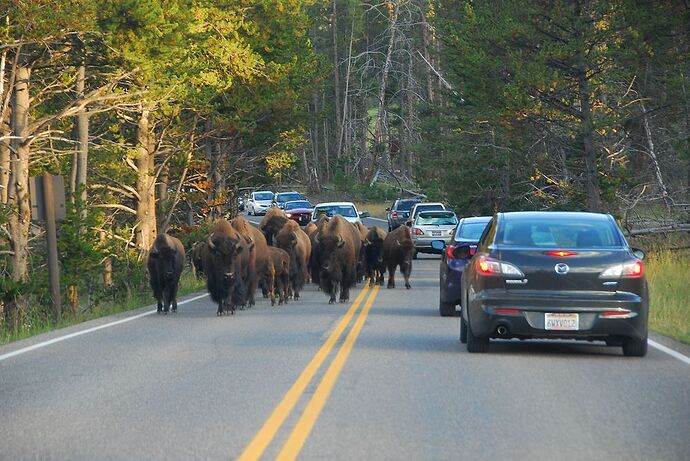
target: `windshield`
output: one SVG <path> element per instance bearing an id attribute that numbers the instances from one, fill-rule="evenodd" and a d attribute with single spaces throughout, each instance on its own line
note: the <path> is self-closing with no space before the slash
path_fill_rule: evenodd
<path id="1" fill-rule="evenodd" d="M 553 221 L 541 219 L 542 220 L 506 222 L 497 237 L 496 242 L 507 246 L 532 246 L 548 248 L 588 248 L 621 247 L 622 243 L 618 234 L 610 223 L 606 221 Z"/>
<path id="2" fill-rule="evenodd" d="M 466 223 L 459 227 L 455 237 L 456 241 L 461 239 L 468 240 L 479 241 L 480 238 L 485 228 L 489 221 L 485 222 L 476 222 Z"/>
<path id="3" fill-rule="evenodd" d="M 395 206 L 394 208 L 395 210 L 400 211 L 409 211 L 416 203 L 420 203 L 416 200 L 400 200 L 397 205 L 397 209 Z"/>
<path id="4" fill-rule="evenodd" d="M 427 225 L 436 225 L 440 226 L 445 225 L 455 225 L 459 222 L 453 212 L 447 213 L 426 213 L 422 212 L 424 213 L 420 213 L 415 223 L 422 226 Z"/>
<path id="5" fill-rule="evenodd" d="M 330 206 L 316 206 L 314 214 L 317 219 L 323 214 L 325 214 L 330 217 L 334 216 L 338 214 L 344 217 L 357 217 L 354 206 L 344 205 L 332 205 Z"/>
<path id="6" fill-rule="evenodd" d="M 428 204 L 430 205 L 419 205 L 416 207 L 415 214 L 418 215 L 423 211 L 433 211 L 437 210 L 439 211 L 443 211 L 444 209 L 443 205 L 434 205 Z"/>
<path id="7" fill-rule="evenodd" d="M 276 201 L 278 202 L 282 202 L 293 201 L 302 199 L 302 196 L 298 193 L 278 193 L 276 196 Z"/>
<path id="8" fill-rule="evenodd" d="M 285 210 L 288 210 L 302 208 L 312 208 L 311 202 L 307 201 L 290 201 L 292 202 L 287 202 L 285 205 Z"/>
<path id="9" fill-rule="evenodd" d="M 274 195 L 272 192 L 261 192 L 259 193 L 255 193 L 254 196 L 254 200 L 272 200 Z"/>

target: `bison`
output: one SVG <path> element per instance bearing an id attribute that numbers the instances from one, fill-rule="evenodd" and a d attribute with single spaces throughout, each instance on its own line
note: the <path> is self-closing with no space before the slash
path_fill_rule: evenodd
<path id="1" fill-rule="evenodd" d="M 387 288 L 395 288 L 395 273 L 397 266 L 400 266 L 400 270 L 403 274 L 405 279 L 405 287 L 410 290 L 411 286 L 409 280 L 412 268 L 412 260 L 414 253 L 414 245 L 412 241 L 409 227 L 405 226 L 400 226 L 386 235 L 383 244 L 383 258 L 388 269 L 389 276 Z"/>
<path id="2" fill-rule="evenodd" d="M 386 268 L 383 255 L 383 244 L 387 234 L 384 230 L 377 226 L 372 226 L 369 230 L 363 242 L 363 252 L 364 256 L 362 259 L 364 263 L 364 270 L 372 285 L 376 283 L 383 286 L 384 278 L 384 274 Z"/>
<path id="3" fill-rule="evenodd" d="M 271 304 L 275 305 L 276 292 L 279 300 L 279 305 L 287 302 L 290 285 L 290 276 L 291 266 L 290 255 L 283 249 L 276 247 L 269 247 L 268 249 L 274 271 L 274 289 L 271 295 Z"/>
<path id="4" fill-rule="evenodd" d="M 180 276 L 183 269 L 185 258 L 185 250 L 180 240 L 167 234 L 160 234 L 156 238 L 149 252 L 147 262 L 147 266 L 150 278 L 150 285 L 157 302 L 157 313 L 163 312 L 167 314 L 172 304 L 172 313 L 177 312 L 177 294 Z"/>
<path id="5" fill-rule="evenodd" d="M 195 277 L 198 279 L 205 275 L 203 265 L 204 260 L 207 259 L 208 250 L 208 246 L 206 242 L 199 242 L 193 247 L 191 256 L 192 268 L 194 272 Z"/>
<path id="6" fill-rule="evenodd" d="M 288 220 L 283 211 L 275 206 L 269 209 L 259 225 L 259 229 L 264 234 L 267 244 L 272 246 L 274 243 L 274 237 L 282 228 Z"/>
<path id="7" fill-rule="evenodd" d="M 251 282 L 250 276 L 254 245 L 253 240 L 242 235 L 227 221 L 223 219 L 216 223 L 212 232 L 207 241 L 208 251 L 204 260 L 203 265 L 207 280 L 207 288 L 212 300 L 218 304 L 217 315 L 222 315 L 229 309 L 230 313 L 234 314 L 236 305 L 243 306 L 247 301 L 247 283 Z"/>
<path id="8" fill-rule="evenodd" d="M 312 250 L 309 262 L 310 273 L 312 282 L 318 285 L 320 284 L 319 278 L 320 266 L 319 264 L 318 247 L 316 240 L 323 227 L 329 220 L 328 216 L 322 215 L 317 221 L 315 225 L 315 229 L 309 234 Z"/>
<path id="9" fill-rule="evenodd" d="M 308 265 L 311 254 L 311 242 L 309 238 L 306 234 L 295 221 L 288 221 L 276 235 L 276 245 L 287 252 L 290 257 L 290 286 L 292 294 L 295 300 L 299 299 L 299 294 L 307 280 L 309 276 L 309 269 Z"/>
<path id="10" fill-rule="evenodd" d="M 356 284 L 356 277 L 357 263 L 361 246 L 361 239 L 357 229 L 340 216 L 336 215 L 329 222 L 325 223 L 315 238 L 315 242 L 318 248 L 319 278 L 321 289 L 330 296 L 329 304 L 335 303 L 338 290 L 340 293 L 340 302 L 349 302 L 349 290 Z"/>
<path id="11" fill-rule="evenodd" d="M 270 263 L 270 259 L 267 242 L 262 232 L 254 226 L 250 224 L 247 220 L 240 216 L 233 219 L 231 222 L 232 227 L 241 235 L 248 239 L 252 240 L 254 244 L 254 268 L 253 273 L 248 274 L 247 300 L 249 306 L 255 305 L 255 295 L 258 285 L 265 289 L 267 294 L 273 290 L 273 267 Z"/>
<path id="12" fill-rule="evenodd" d="M 309 222 L 303 229 L 306 234 L 311 238 L 311 236 L 317 229 L 317 225 L 312 222 Z"/>

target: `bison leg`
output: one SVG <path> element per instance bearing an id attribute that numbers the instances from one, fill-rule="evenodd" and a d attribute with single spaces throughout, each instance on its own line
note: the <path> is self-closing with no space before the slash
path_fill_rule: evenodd
<path id="1" fill-rule="evenodd" d="M 400 269 L 404 276 L 406 289 L 410 289 L 411 287 L 409 281 L 411 273 L 412 265 L 411 261 L 406 261 L 401 264 Z"/>
<path id="2" fill-rule="evenodd" d="M 348 302 L 349 300 L 349 291 L 350 287 L 347 284 L 343 283 L 341 287 L 340 294 L 340 301 L 341 303 Z"/>
<path id="3" fill-rule="evenodd" d="M 395 286 L 395 277 L 396 265 L 389 265 L 388 268 L 389 277 L 388 282 L 387 288 L 391 289 L 396 287 Z"/>
<path id="4" fill-rule="evenodd" d="M 223 306 L 224 308 L 224 302 L 222 301 L 221 300 L 218 304 L 217 316 L 222 316 L 224 311 Z"/>

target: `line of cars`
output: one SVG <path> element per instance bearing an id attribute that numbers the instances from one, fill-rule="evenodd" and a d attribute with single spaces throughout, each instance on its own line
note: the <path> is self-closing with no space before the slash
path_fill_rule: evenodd
<path id="1" fill-rule="evenodd" d="M 265 190 L 251 192 L 244 204 L 247 214 L 255 216 L 260 215 L 265 215 L 271 207 L 277 207 L 283 210 L 288 218 L 294 220 L 301 226 L 317 221 L 320 216 L 325 215 L 331 217 L 339 214 L 348 221 L 353 223 L 358 221 L 363 217 L 369 216 L 368 212 L 364 211 L 360 212 L 353 202 L 326 202 L 313 205 L 300 192 L 280 192 L 276 193 L 272 191 Z"/>

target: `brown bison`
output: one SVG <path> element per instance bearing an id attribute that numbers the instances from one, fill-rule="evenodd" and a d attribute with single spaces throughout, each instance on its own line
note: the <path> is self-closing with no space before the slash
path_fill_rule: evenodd
<path id="1" fill-rule="evenodd" d="M 309 277 L 309 269 L 308 265 L 311 254 L 311 242 L 308 236 L 299 226 L 296 222 L 289 220 L 276 235 L 276 245 L 287 252 L 290 257 L 290 284 L 291 292 L 295 300 L 299 299 L 299 294 Z"/>
<path id="2" fill-rule="evenodd" d="M 231 221 L 232 227 L 241 235 L 253 241 L 254 245 L 254 272 L 248 276 L 249 283 L 248 284 L 247 299 L 249 307 L 255 305 L 255 295 L 257 287 L 260 286 L 265 290 L 268 295 L 273 289 L 273 277 L 274 271 L 270 259 L 267 242 L 262 232 L 242 217 L 240 216 L 235 218 Z"/>
<path id="3" fill-rule="evenodd" d="M 218 304 L 217 316 L 223 315 L 228 309 L 233 315 L 236 306 L 241 306 L 247 303 L 247 284 L 250 279 L 249 275 L 251 268 L 254 244 L 252 240 L 243 236 L 234 229 L 227 220 L 222 219 L 216 223 L 212 232 L 207 241 L 208 251 L 202 265 L 207 278 L 207 288 L 212 300 Z"/>
<path id="4" fill-rule="evenodd" d="M 206 242 L 199 242 L 193 246 L 191 257 L 192 267 L 195 276 L 198 280 L 205 275 L 203 265 L 204 260 L 207 259 L 208 250 L 208 246 Z"/>
<path id="5" fill-rule="evenodd" d="M 268 245 L 274 245 L 274 237 L 282 228 L 288 220 L 283 211 L 275 206 L 269 209 L 259 225 L 259 229 L 264 233 L 265 239 Z"/>
<path id="6" fill-rule="evenodd" d="M 384 274 L 386 268 L 383 255 L 383 244 L 387 234 L 384 230 L 377 226 L 372 226 L 369 230 L 363 242 L 363 252 L 364 256 L 362 259 L 364 263 L 364 268 L 366 275 L 369 279 L 371 284 L 377 283 L 383 286 L 384 278 Z"/>
<path id="7" fill-rule="evenodd" d="M 319 278 L 321 289 L 330 296 L 329 303 L 335 303 L 338 290 L 340 293 L 340 302 L 349 302 L 349 289 L 355 285 L 357 274 L 357 263 L 361 246 L 361 239 L 358 230 L 338 214 L 337 215 L 324 225 L 315 238 L 315 242 L 318 248 Z"/>
<path id="8" fill-rule="evenodd" d="M 405 286 L 407 289 L 411 288 L 409 281 L 412 268 L 412 260 L 414 253 L 414 246 L 412 241 L 409 227 L 405 226 L 401 226 L 388 233 L 383 242 L 383 258 L 388 269 L 389 276 L 387 288 L 395 288 L 395 275 L 396 267 L 400 265 L 400 270 L 403 274 L 405 279 Z"/>
<path id="9" fill-rule="evenodd" d="M 311 222 L 309 222 L 303 229 L 306 234 L 311 238 L 311 235 L 317 230 L 317 226 L 315 223 Z"/>
<path id="10" fill-rule="evenodd" d="M 274 270 L 274 289 L 271 295 L 271 304 L 275 306 L 276 291 L 279 299 L 279 305 L 282 304 L 287 303 L 290 281 L 290 255 L 283 249 L 276 247 L 270 247 L 268 248 Z"/>
<path id="11" fill-rule="evenodd" d="M 318 252 L 319 251 L 318 246 L 316 243 L 316 239 L 326 223 L 328 223 L 330 218 L 324 215 L 323 215 L 316 221 L 315 228 L 309 236 L 311 244 L 311 255 L 309 261 L 309 268 L 312 282 L 318 285 L 320 284 L 319 277 L 320 268 Z"/>
<path id="12" fill-rule="evenodd" d="M 183 269 L 185 258 L 185 250 L 180 240 L 166 234 L 160 234 L 156 238 L 149 252 L 147 262 L 147 267 L 150 278 L 150 285 L 157 302 L 157 313 L 168 313 L 172 304 L 172 313 L 177 312 L 177 294 L 180 276 Z"/>

